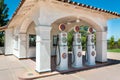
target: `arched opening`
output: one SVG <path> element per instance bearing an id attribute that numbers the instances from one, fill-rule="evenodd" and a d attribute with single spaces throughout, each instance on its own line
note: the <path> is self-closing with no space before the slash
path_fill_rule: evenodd
<path id="1" fill-rule="evenodd" d="M 36 56 L 36 37 L 35 24 L 33 21 L 29 26 L 26 33 L 27 41 L 27 58 L 35 58 Z"/>
<path id="2" fill-rule="evenodd" d="M 82 19 L 76 17 L 70 16 L 69 17 L 65 17 L 57 20 L 51 24 L 52 29 L 51 32 L 51 54 L 52 56 L 56 56 L 56 52 L 55 54 L 56 50 L 54 49 L 56 49 L 53 44 L 55 43 L 53 42 L 54 36 L 58 35 L 59 31 L 60 32 L 58 27 L 60 24 L 64 24 L 66 27 L 65 32 L 70 33 L 68 32 L 72 31 L 75 25 L 80 26 L 87 26 L 87 28 L 90 27 L 94 29 L 95 33 L 96 37 L 97 36 L 95 40 L 96 44 L 96 53 L 97 57 L 96 55 L 96 61 L 98 61 L 102 62 L 103 59 L 103 62 L 106 61 L 106 50 L 105 52 L 106 48 L 106 41 L 104 41 L 106 36 L 104 36 L 104 33 L 106 34 L 103 29 L 103 27 L 99 26 L 95 23 L 88 19 L 86 21 Z M 105 45 L 105 50 L 102 49 L 103 45 Z M 85 49 L 86 46 L 83 46 L 83 49 L 86 50 L 86 47 Z M 85 43 L 81 45 L 86 45 L 86 43 Z M 86 34 L 86 37 L 84 36 L 86 39 L 87 35 Z M 87 34 L 87 30 L 86 28 L 86 32 Z M 105 55 L 103 58 L 104 53 Z"/>
<path id="3" fill-rule="evenodd" d="M 82 26 L 84 25 L 84 26 L 88 26 L 94 28 L 96 30 L 96 32 L 102 32 L 104 30 L 102 28 L 93 22 L 91 20 L 87 19 L 87 21 L 85 21 L 81 19 L 73 16 L 68 16 L 68 17 L 61 18 L 56 20 L 56 21 L 51 24 L 52 27 L 52 30 L 51 30 L 51 39 L 53 39 L 53 35 L 55 35 L 59 33 L 59 29 L 58 26 L 62 23 L 62 24 L 65 24 L 66 25 L 66 29 L 65 30 L 66 32 L 70 32 L 74 28 L 75 25 Z M 52 55 L 54 55 L 54 50 L 52 44 L 53 44 L 53 42 L 51 42 L 51 53 L 52 53 Z M 97 36 L 99 36 L 98 34 Z M 90 21 L 90 22 L 87 22 Z M 91 22 L 92 22 L 92 23 Z M 97 46 L 96 46 L 97 47 Z"/>
<path id="4" fill-rule="evenodd" d="M 35 58 L 36 56 L 36 37 L 35 24 L 31 19 L 27 18 L 26 18 L 19 29 L 18 34 L 19 32 L 18 36 L 18 40 L 19 52 L 19 58 Z"/>

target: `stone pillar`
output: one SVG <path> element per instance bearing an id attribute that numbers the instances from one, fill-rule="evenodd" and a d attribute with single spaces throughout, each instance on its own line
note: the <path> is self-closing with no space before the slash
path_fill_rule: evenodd
<path id="1" fill-rule="evenodd" d="M 51 43 L 50 36 L 51 27 L 49 26 L 36 26 L 36 71 L 39 72 L 44 72 L 51 71 L 51 58 L 50 43 Z"/>
<path id="2" fill-rule="evenodd" d="M 9 28 L 5 30 L 5 55 L 13 54 L 13 28 Z"/>
<path id="3" fill-rule="evenodd" d="M 96 32 L 96 61 L 101 62 L 107 62 L 107 32 Z"/>
<path id="4" fill-rule="evenodd" d="M 21 34 L 20 32 L 18 39 L 18 49 L 19 53 L 18 51 L 19 55 L 19 58 L 27 58 L 27 38 L 26 40 L 27 36 L 27 35 L 23 33 Z"/>

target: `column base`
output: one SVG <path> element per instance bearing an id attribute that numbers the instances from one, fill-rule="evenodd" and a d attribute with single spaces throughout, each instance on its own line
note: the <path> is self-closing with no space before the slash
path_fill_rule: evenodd
<path id="1" fill-rule="evenodd" d="M 47 69 L 39 70 L 36 69 L 35 71 L 39 73 L 51 72 L 51 69 Z"/>
<path id="2" fill-rule="evenodd" d="M 80 66 L 76 65 L 72 65 L 73 68 L 82 68 L 84 66 L 82 65 Z"/>

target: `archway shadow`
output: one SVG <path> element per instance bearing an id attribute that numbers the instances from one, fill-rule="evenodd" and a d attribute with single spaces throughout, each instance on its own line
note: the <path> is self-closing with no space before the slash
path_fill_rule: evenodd
<path id="1" fill-rule="evenodd" d="M 72 60 L 72 56 L 73 55 L 69 54 L 68 62 L 69 70 L 64 71 L 60 71 L 56 70 L 56 56 L 52 56 L 51 59 L 51 66 L 52 72 L 56 71 L 60 73 L 61 74 L 67 74 L 76 73 L 76 72 L 88 70 L 95 69 L 103 67 L 112 66 L 113 65 L 120 64 L 120 60 L 112 59 L 108 59 L 108 61 L 103 63 L 101 62 L 96 62 L 96 65 L 92 66 L 88 66 L 84 63 L 87 62 L 85 60 L 85 56 L 83 56 L 83 67 L 81 68 L 74 68 L 71 66 Z M 36 61 L 36 59 L 35 58 L 31 58 L 31 60 Z"/>
<path id="2" fill-rule="evenodd" d="M 101 62 L 97 62 L 96 60 L 96 65 L 92 66 L 88 66 L 84 63 L 87 62 L 85 60 L 85 56 L 83 56 L 83 67 L 81 68 L 74 68 L 71 66 L 72 60 L 72 56 L 73 55 L 69 54 L 68 62 L 69 70 L 64 71 L 60 71 L 56 70 L 56 67 L 55 62 L 56 56 L 52 56 L 51 60 L 52 66 L 51 64 L 52 71 L 57 71 L 62 74 L 68 74 L 77 72 L 82 71 L 94 69 L 104 67 L 113 65 L 120 64 L 120 60 L 112 59 L 108 59 L 108 61 L 103 63 Z"/>

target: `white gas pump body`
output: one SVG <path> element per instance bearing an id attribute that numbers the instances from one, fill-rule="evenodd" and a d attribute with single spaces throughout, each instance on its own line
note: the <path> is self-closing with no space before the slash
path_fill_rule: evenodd
<path id="1" fill-rule="evenodd" d="M 57 62 L 58 66 L 57 64 L 57 70 L 61 71 L 66 70 L 68 70 L 68 52 L 67 39 L 67 33 L 62 31 L 62 32 L 59 33 L 59 42 L 57 50 Z M 59 62 L 60 61 L 62 62 Z"/>
<path id="2" fill-rule="evenodd" d="M 96 53 L 95 47 L 94 38 L 95 37 L 94 34 L 89 33 L 87 37 L 87 54 L 86 52 L 87 65 L 91 66 L 96 65 L 95 61 Z"/>
<path id="3" fill-rule="evenodd" d="M 81 34 L 79 32 L 75 32 L 74 35 L 73 48 L 72 60 L 73 64 L 72 62 L 72 67 L 77 68 L 79 68 L 83 66 L 82 57 L 82 49 L 81 38 Z"/>

